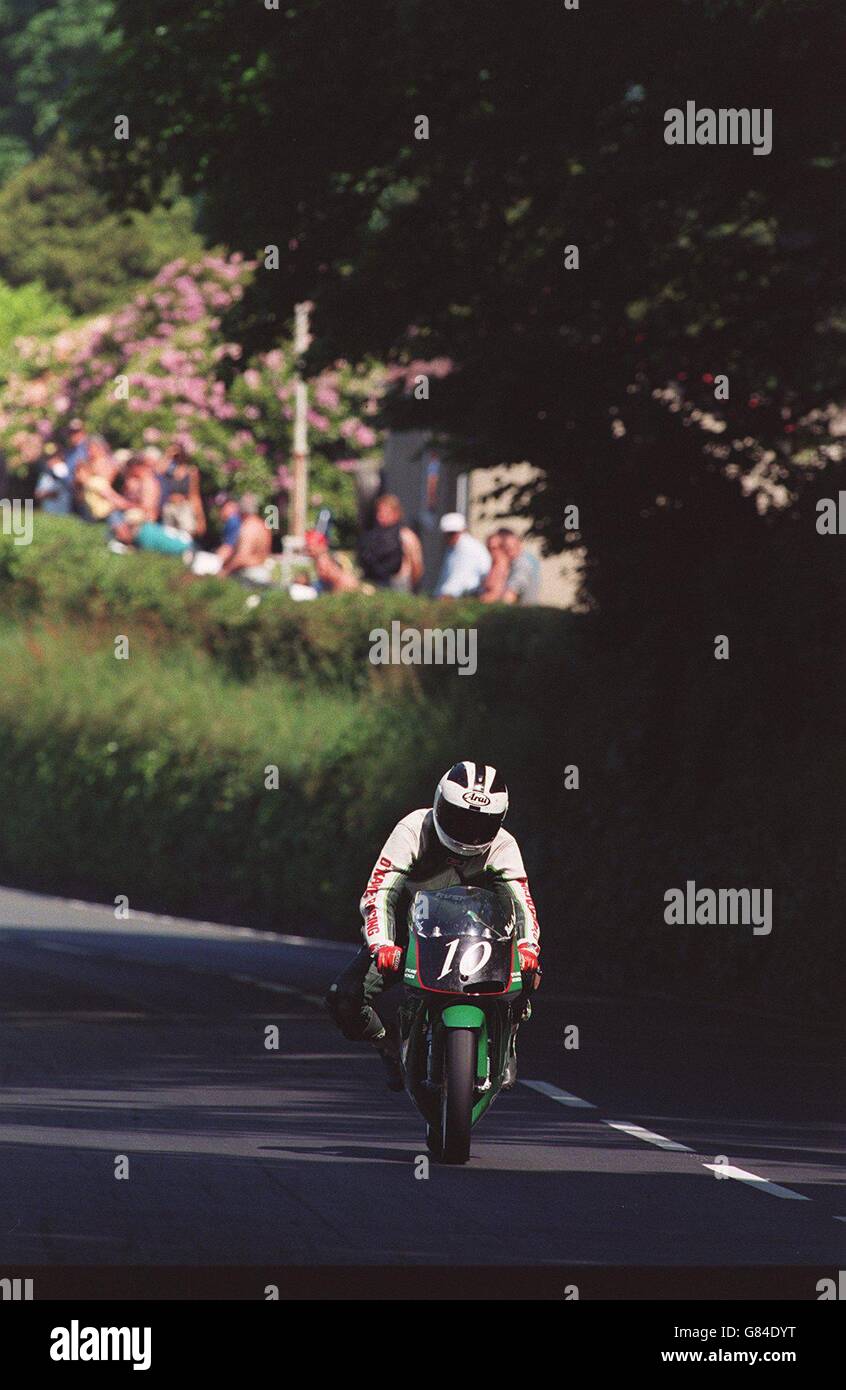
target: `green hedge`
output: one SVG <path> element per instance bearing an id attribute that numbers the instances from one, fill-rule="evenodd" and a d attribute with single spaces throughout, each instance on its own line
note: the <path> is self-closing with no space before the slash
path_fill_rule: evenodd
<path id="1" fill-rule="evenodd" d="M 520 688 L 526 667 L 540 663 L 557 671 L 567 663 L 576 625 L 570 615 L 541 608 L 520 612 L 489 609 L 475 602 L 447 603 L 389 592 L 328 597 L 309 604 L 296 603 L 280 592 L 267 592 L 258 607 L 247 607 L 245 590 L 235 583 L 193 577 L 177 559 L 149 554 L 115 555 L 106 548 L 102 528 L 36 513 L 33 544 L 21 547 L 0 531 L 0 599 L 7 614 L 36 615 L 100 625 L 104 631 L 136 632 L 151 637 L 186 640 L 209 654 L 223 669 L 243 680 L 265 673 L 358 691 L 386 685 L 415 691 L 439 684 L 445 675 L 458 685 L 468 684 L 457 672 L 414 667 L 380 668 L 369 662 L 371 630 L 389 627 L 394 618 L 417 627 L 472 626 L 478 630 L 479 666 L 502 687 Z"/>
<path id="2" fill-rule="evenodd" d="M 452 711 L 411 694 L 348 695 L 338 689 L 297 688 L 266 675 L 246 684 L 225 676 L 207 656 L 187 648 L 158 654 L 130 638 L 130 659 L 116 661 L 110 640 L 95 629 L 49 627 L 40 622 L 22 628 L 0 625 L 0 734 L 6 754 L 0 762 L 0 872 L 50 891 L 118 895 L 174 913 L 197 913 L 299 930 L 335 930 L 354 939 L 358 899 L 376 851 L 396 818 L 430 794 L 445 762 L 465 754 L 465 740 L 454 733 Z M 267 767 L 279 768 L 279 790 L 265 787 Z"/>

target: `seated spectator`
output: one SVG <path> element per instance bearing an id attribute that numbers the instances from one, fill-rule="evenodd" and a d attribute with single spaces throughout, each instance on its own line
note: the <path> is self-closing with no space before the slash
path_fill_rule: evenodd
<path id="1" fill-rule="evenodd" d="M 73 494 L 73 482 L 70 470 L 65 461 L 60 455 L 55 444 L 50 443 L 45 446 L 45 453 L 37 480 L 34 495 L 36 501 L 45 513 L 57 515 L 68 515 L 72 512 Z"/>
<path id="2" fill-rule="evenodd" d="M 161 492 L 157 473 L 147 450 L 140 454 L 132 457 L 127 465 L 124 476 L 123 493 L 133 507 L 142 510 L 145 521 L 156 522 L 159 516 Z"/>
<path id="3" fill-rule="evenodd" d="M 440 529 L 446 540 L 447 546 L 434 596 L 455 598 L 478 595 L 491 566 L 491 558 L 484 545 L 468 533 L 465 516 L 454 511 L 441 517 Z"/>
<path id="4" fill-rule="evenodd" d="M 134 542 L 139 550 L 159 553 L 181 555 L 194 549 L 194 539 L 187 533 L 165 524 L 145 520 L 138 528 L 135 534 Z"/>
<path id="5" fill-rule="evenodd" d="M 272 534 L 259 514 L 258 499 L 252 494 L 244 494 L 240 502 L 241 525 L 233 552 L 221 567 L 221 574 L 237 578 L 240 582 L 253 585 L 267 586 L 271 581 L 271 571 L 268 563 L 272 546 Z"/>
<path id="6" fill-rule="evenodd" d="M 537 604 L 539 595 L 541 573 L 539 561 L 524 545 L 522 541 L 510 528 L 502 527 L 499 531 L 510 566 L 502 598 L 505 603 L 524 606 Z"/>
<path id="7" fill-rule="evenodd" d="M 491 567 L 485 580 L 481 594 L 481 600 L 486 603 L 500 602 L 503 598 L 510 568 L 510 561 L 506 553 L 504 539 L 499 531 L 494 531 L 486 542 L 488 551 L 491 557 Z"/>
<path id="8" fill-rule="evenodd" d="M 359 545 L 359 558 L 364 579 L 377 586 L 407 592 L 415 591 L 423 575 L 422 547 L 415 532 L 403 524 L 403 511 L 400 501 L 395 495 L 385 494 L 376 500 L 373 526 L 362 533 Z"/>
<path id="9" fill-rule="evenodd" d="M 89 438 L 83 422 L 80 418 L 75 418 L 70 421 L 68 429 L 68 446 L 65 452 L 65 462 L 68 468 L 72 484 L 74 482 L 77 466 L 87 458 L 89 443 Z"/>
<path id="10" fill-rule="evenodd" d="M 194 545 L 193 539 L 186 533 L 161 523 L 147 520 L 140 508 L 130 508 L 123 517 L 114 524 L 112 529 L 115 539 L 123 545 L 134 545 L 137 549 L 165 554 L 182 555 L 192 550 Z"/>
<path id="11" fill-rule="evenodd" d="M 160 488 L 161 519 L 164 523 L 185 531 L 195 537 L 202 536 L 207 528 L 200 490 L 199 471 L 190 461 L 186 451 L 181 445 L 172 445 L 159 459 L 156 466 Z"/>
<path id="12" fill-rule="evenodd" d="M 236 547 L 242 523 L 241 511 L 238 501 L 222 492 L 216 499 L 222 526 L 221 544 L 217 548 L 216 553 L 223 565 L 233 556 Z"/>
<path id="13" fill-rule="evenodd" d="M 317 592 L 322 593 L 353 592 L 358 590 L 360 586 L 356 577 L 344 568 L 340 562 L 331 554 L 326 536 L 321 532 L 313 530 L 305 532 L 305 550 L 313 563 L 317 580 Z"/>
<path id="14" fill-rule="evenodd" d="M 234 554 L 242 522 L 239 503 L 222 492 L 215 498 L 215 504 L 219 509 L 222 526 L 222 542 L 214 551 L 202 550 L 195 550 L 190 558 L 191 569 L 194 574 L 201 577 L 220 575 L 226 563 Z"/>
<path id="15" fill-rule="evenodd" d="M 76 466 L 74 478 L 80 513 L 84 519 L 95 522 L 118 522 L 122 513 L 131 503 L 114 488 L 119 471 L 104 439 L 96 435 L 88 441 L 86 456 Z"/>

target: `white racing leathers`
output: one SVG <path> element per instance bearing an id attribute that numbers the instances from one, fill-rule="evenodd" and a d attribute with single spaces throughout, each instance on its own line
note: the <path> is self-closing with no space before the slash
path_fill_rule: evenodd
<path id="1" fill-rule="evenodd" d="M 375 865 L 360 903 L 365 943 L 370 949 L 397 941 L 398 923 L 404 938 L 405 915 L 413 893 L 421 889 L 435 890 L 461 885 L 484 887 L 509 894 L 515 903 L 518 940 L 539 946 L 539 925 L 519 847 L 513 836 L 503 828 L 499 830 L 490 848 L 472 857 L 460 858 L 451 854 L 438 839 L 431 810 L 418 809 L 402 818 L 391 833 Z"/>

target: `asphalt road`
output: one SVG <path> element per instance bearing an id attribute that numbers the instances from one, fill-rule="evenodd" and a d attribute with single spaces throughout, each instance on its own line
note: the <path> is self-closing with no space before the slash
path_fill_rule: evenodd
<path id="1" fill-rule="evenodd" d="M 826 1274 L 843 1262 L 846 1215 L 844 1129 L 833 1122 L 843 1068 L 834 1034 L 663 1004 L 566 997 L 548 976 L 520 1045 L 521 1085 L 497 1101 L 474 1134 L 473 1158 L 465 1169 L 431 1168 L 427 1179 L 415 1175 L 424 1146 L 422 1123 L 406 1096 L 387 1093 L 377 1057 L 337 1036 L 319 1004 L 323 989 L 355 948 L 141 915 L 117 922 L 109 909 L 0 889 L 0 1275 L 32 1266 L 360 1265 L 806 1266 Z M 128 1157 L 129 1180 L 115 1180 L 116 1155 Z M 267 1026 L 279 1026 L 279 1050 L 264 1047 Z M 579 1049 L 565 1047 L 566 1026 L 579 1027 Z"/>

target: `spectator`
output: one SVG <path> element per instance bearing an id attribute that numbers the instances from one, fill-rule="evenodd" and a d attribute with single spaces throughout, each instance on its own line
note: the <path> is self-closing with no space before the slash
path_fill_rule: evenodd
<path id="1" fill-rule="evenodd" d="M 34 497 L 45 513 L 57 515 L 68 515 L 72 512 L 73 496 L 73 485 L 70 470 L 64 459 L 59 455 L 55 444 L 48 443 L 45 448 L 45 454 L 35 488 Z"/>
<path id="2" fill-rule="evenodd" d="M 160 490 L 161 520 L 166 524 L 188 532 L 191 536 L 202 536 L 207 528 L 200 490 L 199 471 L 190 461 L 187 453 L 182 446 L 177 444 L 170 447 L 158 460 L 156 465 Z"/>
<path id="3" fill-rule="evenodd" d="M 133 507 L 141 510 L 145 521 L 153 522 L 157 521 L 160 513 L 160 487 L 153 459 L 149 458 L 149 451 L 144 450 L 140 455 L 132 457 L 125 470 L 123 491 L 124 495 Z"/>
<path id="4" fill-rule="evenodd" d="M 221 568 L 221 574 L 235 577 L 242 583 L 266 586 L 271 582 L 271 574 L 268 562 L 271 553 L 272 539 L 270 531 L 258 514 L 259 506 L 257 498 L 252 494 L 244 494 L 240 503 L 241 525 L 232 555 L 226 560 Z"/>
<path id="5" fill-rule="evenodd" d="M 216 553 L 223 565 L 231 558 L 235 551 L 242 523 L 241 511 L 237 500 L 225 494 L 219 494 L 217 500 L 222 527 L 222 534 L 221 543 L 217 548 Z"/>
<path id="6" fill-rule="evenodd" d="M 434 596 L 457 598 L 464 596 L 477 595 L 491 567 L 491 557 L 483 544 L 469 534 L 464 515 L 454 512 L 442 516 L 439 527 L 446 539 L 447 548 Z"/>
<path id="7" fill-rule="evenodd" d="M 146 520 L 140 508 L 130 508 L 124 517 L 113 525 L 113 533 L 116 540 L 124 545 L 134 545 L 140 550 L 165 554 L 182 555 L 193 549 L 194 540 L 186 533 L 158 522 Z"/>
<path id="8" fill-rule="evenodd" d="M 238 502 L 224 493 L 219 493 L 215 499 L 215 505 L 218 509 L 222 525 L 222 542 L 214 551 L 196 550 L 191 558 L 191 569 L 194 574 L 203 577 L 222 574 L 224 566 L 234 555 L 242 523 L 240 508 Z"/>
<path id="9" fill-rule="evenodd" d="M 311 530 L 305 536 L 306 552 L 313 563 L 318 583 L 318 592 L 325 593 L 350 592 L 358 590 L 360 586 L 355 576 L 344 569 L 338 560 L 331 554 L 326 537 L 322 532 Z"/>
<path id="10" fill-rule="evenodd" d="M 491 558 L 491 567 L 486 578 L 482 589 L 481 598 L 483 602 L 490 603 L 502 601 L 510 568 L 510 562 L 505 549 L 504 539 L 499 530 L 495 531 L 488 538 L 486 545 Z"/>
<path id="11" fill-rule="evenodd" d="M 82 420 L 74 417 L 70 422 L 68 429 L 68 449 L 65 455 L 65 462 L 68 468 L 72 484 L 74 482 L 78 465 L 87 459 L 89 444 L 89 438 Z"/>
<path id="12" fill-rule="evenodd" d="M 499 532 L 510 567 L 502 598 L 505 603 L 527 606 L 537 604 L 539 594 L 541 573 L 538 559 L 524 547 L 522 540 L 509 528 L 502 527 Z"/>
<path id="13" fill-rule="evenodd" d="M 95 522 L 110 522 L 116 524 L 121 518 L 121 513 L 130 506 L 129 501 L 115 490 L 114 484 L 118 475 L 118 467 L 111 455 L 105 441 L 99 435 L 88 440 L 85 457 L 80 459 L 74 471 L 74 480 L 81 513 L 84 519 Z"/>
<path id="14" fill-rule="evenodd" d="M 359 557 L 364 578 L 376 586 L 407 592 L 415 591 L 423 575 L 422 548 L 418 537 L 411 528 L 403 525 L 403 510 L 398 498 L 390 493 L 376 499 L 374 525 L 362 534 L 359 547 Z"/>

